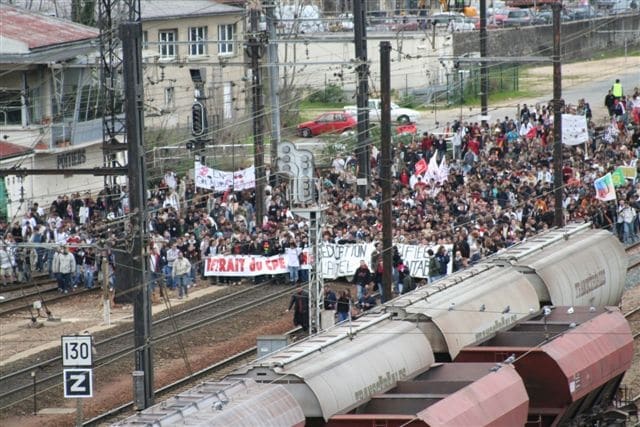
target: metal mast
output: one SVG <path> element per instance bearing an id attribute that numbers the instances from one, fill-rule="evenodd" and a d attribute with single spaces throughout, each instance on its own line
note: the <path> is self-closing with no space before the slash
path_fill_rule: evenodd
<path id="1" fill-rule="evenodd" d="M 119 33 L 119 24 L 126 21 L 139 22 L 141 18 L 140 0 L 99 0 L 98 9 L 98 23 L 100 34 L 101 89 L 103 132 L 103 154 L 104 164 L 106 168 L 122 166 L 118 160 L 118 153 L 127 150 L 124 110 L 122 71 L 123 64 L 121 46 L 122 45 Z M 105 185 L 115 185 L 116 176 L 105 176 Z"/>

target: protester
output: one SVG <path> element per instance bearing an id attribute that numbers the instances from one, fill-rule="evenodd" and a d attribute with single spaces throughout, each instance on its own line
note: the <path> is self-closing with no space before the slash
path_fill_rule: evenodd
<path id="1" fill-rule="evenodd" d="M 184 257 L 183 253 L 178 251 L 178 256 L 174 262 L 172 267 L 172 277 L 176 287 L 178 288 L 179 294 L 178 298 L 180 299 L 188 297 L 188 287 L 190 280 L 191 264 L 188 259 Z"/>
<path id="2" fill-rule="evenodd" d="M 429 255 L 429 281 L 468 266 L 553 226 L 555 207 L 553 173 L 553 110 L 545 105 L 528 105 L 513 118 L 507 117 L 485 124 L 462 120 L 455 123 L 442 135 L 423 131 L 419 139 L 400 140 L 394 144 L 391 205 L 394 242 L 438 248 L 437 254 Z M 272 256 L 287 253 L 290 280 L 298 280 L 305 270 L 292 271 L 310 244 L 309 222 L 291 212 L 289 189 L 286 182 L 271 182 L 265 193 L 265 220 L 260 228 L 256 226 L 254 189 L 214 191 L 196 187 L 194 180 L 169 171 L 160 180 L 150 182 L 147 208 L 149 241 L 155 243 L 151 279 L 173 287 L 172 267 L 181 249 L 194 268 L 188 275 L 194 280 L 197 270 L 204 275 L 203 260 L 209 256 L 230 254 Z M 627 243 L 637 238 L 638 218 L 637 196 L 640 192 L 632 172 L 640 154 L 640 93 L 635 89 L 616 99 L 612 92 L 606 101 L 616 119 L 606 123 L 593 124 L 588 101 L 583 99 L 576 105 L 565 105 L 565 113 L 584 116 L 588 120 L 589 140 L 587 144 L 563 145 L 563 213 L 566 221 L 592 221 L 595 227 L 606 228 Z M 43 244 L 36 251 L 35 269 L 60 274 L 53 244 L 95 246 L 99 254 L 103 248 L 126 247 L 130 237 L 121 218 L 129 208 L 126 187 L 107 187 L 95 195 L 78 193 L 56 196 L 47 209 L 34 204 L 23 217 L 0 224 L 6 248 L 25 242 Z M 336 244 L 382 242 L 382 191 L 380 185 L 380 154 L 373 152 L 371 184 L 365 197 L 358 197 L 355 159 L 351 151 L 333 156 L 330 168 L 317 170 L 323 190 L 321 197 L 326 207 L 321 232 L 322 240 Z M 629 168 L 629 175 L 616 187 L 616 200 L 606 201 L 598 199 L 593 182 L 621 166 Z M 364 287 L 373 280 L 380 290 L 382 280 L 381 247 L 377 246 L 361 279 L 356 276 L 357 300 L 362 297 Z M 13 254 L 6 249 L 6 257 L 0 249 L 3 282 L 15 280 Z M 394 250 L 394 286 L 401 284 L 399 254 Z M 445 141 L 458 134 L 455 162 Z M 415 173 L 418 163 L 429 166 L 418 178 Z M 86 273 L 90 264 L 82 260 L 85 284 L 91 279 Z M 112 284 L 115 262 L 110 261 L 109 279 Z M 620 204 L 634 209 L 618 210 Z M 234 281 L 221 277 L 221 283 Z M 101 268 L 97 259 L 96 272 Z"/>
<path id="3" fill-rule="evenodd" d="M 340 322 L 347 320 L 349 317 L 351 312 L 352 304 L 351 298 L 349 290 L 343 290 L 340 295 L 337 301 L 336 305 L 337 317 L 337 321 Z"/>
<path id="4" fill-rule="evenodd" d="M 295 326 L 302 326 L 303 331 L 307 332 L 309 327 L 309 299 L 308 292 L 300 286 L 291 297 L 290 303 L 288 307 L 287 312 L 291 311 L 291 309 L 294 309 L 294 313 L 293 322 Z"/>

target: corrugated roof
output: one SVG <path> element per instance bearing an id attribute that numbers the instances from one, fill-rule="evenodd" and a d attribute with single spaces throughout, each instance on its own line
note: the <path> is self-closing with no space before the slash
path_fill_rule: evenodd
<path id="1" fill-rule="evenodd" d="M 29 153 L 33 151 L 32 149 L 15 144 L 4 141 L 0 141 L 0 159 L 6 159 L 10 158 Z"/>
<path id="2" fill-rule="evenodd" d="M 208 0 L 192 0 L 173 2 L 162 0 L 141 0 L 141 12 L 142 20 L 153 20 L 169 18 L 178 18 L 202 16 L 221 14 L 243 13 L 244 9 Z"/>
<path id="3" fill-rule="evenodd" d="M 0 4 L 0 39 L 2 39 L 1 53 L 28 53 L 30 50 L 96 38 L 100 34 L 97 29 L 79 24 L 60 18 L 45 15 L 5 4 Z"/>

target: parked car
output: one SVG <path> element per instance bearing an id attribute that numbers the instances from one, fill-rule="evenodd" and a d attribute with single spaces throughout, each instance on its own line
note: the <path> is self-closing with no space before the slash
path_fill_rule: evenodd
<path id="1" fill-rule="evenodd" d="M 441 12 L 439 13 L 435 13 L 427 18 L 429 22 L 433 23 L 437 26 L 442 26 L 447 27 L 452 20 L 454 20 L 465 17 L 462 13 L 454 12 Z"/>
<path id="2" fill-rule="evenodd" d="M 590 19 L 605 16 L 592 6 L 586 5 L 581 5 L 579 6 L 567 7 L 566 13 L 572 17 L 572 20 L 579 20 Z"/>
<path id="3" fill-rule="evenodd" d="M 506 27 L 517 27 L 533 25 L 535 20 L 535 16 L 533 14 L 530 9 L 506 9 L 506 17 L 502 21 L 502 25 Z"/>
<path id="4" fill-rule="evenodd" d="M 553 21 L 553 14 L 551 9 L 547 8 L 543 8 L 538 11 L 535 15 L 536 24 L 541 25 L 551 25 Z M 572 21 L 573 18 L 564 8 L 561 12 L 561 22 L 565 22 Z"/>
<path id="5" fill-rule="evenodd" d="M 470 31 L 474 30 L 477 22 L 479 27 L 479 18 L 475 17 L 463 17 L 465 18 L 453 20 L 450 25 L 450 30 L 455 32 Z"/>
<path id="6" fill-rule="evenodd" d="M 418 121 L 420 117 L 420 112 L 407 108 L 403 108 L 394 103 L 390 103 L 391 115 L 391 120 L 395 122 L 404 123 L 414 123 Z M 381 99 L 368 99 L 369 119 L 372 121 L 381 121 Z M 344 106 L 342 110 L 355 117 L 357 116 L 357 106 L 355 105 Z"/>
<path id="7" fill-rule="evenodd" d="M 391 30 L 396 32 L 403 31 L 415 31 L 419 30 L 419 23 L 416 17 L 410 16 L 395 16 L 393 22 L 391 26 Z"/>
<path id="8" fill-rule="evenodd" d="M 356 118 L 350 114 L 345 112 L 337 111 L 335 112 L 329 112 L 321 114 L 313 120 L 302 123 L 297 126 L 298 134 L 303 137 L 310 137 L 326 133 L 340 133 L 352 130 L 356 128 L 357 122 Z"/>
<path id="9" fill-rule="evenodd" d="M 353 31 L 354 29 L 354 24 L 353 15 L 350 13 L 343 13 L 345 14 L 340 14 L 337 18 L 337 20 L 336 27 L 338 31 Z"/>

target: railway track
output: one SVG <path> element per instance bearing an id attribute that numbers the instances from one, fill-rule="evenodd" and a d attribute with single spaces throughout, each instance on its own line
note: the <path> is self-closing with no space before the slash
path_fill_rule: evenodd
<path id="1" fill-rule="evenodd" d="M 257 350 L 257 346 L 253 346 L 230 357 L 207 367 L 201 370 L 156 390 L 155 395 L 156 398 L 162 398 L 177 393 L 186 388 L 191 388 L 196 381 L 210 380 L 214 381 L 222 379 L 226 375 L 233 370 L 255 359 Z M 92 427 L 108 421 L 133 409 L 134 402 L 132 401 L 112 409 L 84 422 L 83 426 Z M 290 336 L 300 331 L 300 327 L 286 332 L 285 335 Z"/>
<path id="2" fill-rule="evenodd" d="M 23 295 L 19 295 L 4 299 L 0 303 L 0 317 L 24 311 L 34 310 L 34 302 L 39 302 L 47 318 L 50 314 L 47 308 L 47 304 L 55 301 L 64 299 L 86 293 L 95 292 L 98 288 L 87 289 L 85 288 L 77 288 L 67 294 L 57 292 L 57 285 L 53 284 L 40 286 L 37 290 L 23 293 Z"/>
<path id="3" fill-rule="evenodd" d="M 626 247 L 625 249 L 626 253 L 630 256 L 629 260 L 629 264 L 626 271 L 630 271 L 640 266 L 640 242 L 637 242 Z"/>
<path id="4" fill-rule="evenodd" d="M 251 286 L 220 298 L 211 300 L 179 312 L 172 313 L 169 309 L 167 315 L 153 320 L 153 337 L 152 344 L 156 350 L 167 340 L 213 323 L 222 321 L 276 300 L 290 294 L 292 289 L 288 287 L 277 286 L 269 283 Z M 61 357 L 58 356 L 3 375 L 0 379 L 0 411 L 4 411 L 22 401 L 33 397 L 34 380 L 30 373 L 37 372 L 35 387 L 43 392 L 61 383 L 62 373 Z M 133 330 L 128 330 L 94 343 L 97 356 L 94 360 L 94 368 L 99 368 L 132 354 L 135 350 L 133 344 Z"/>

